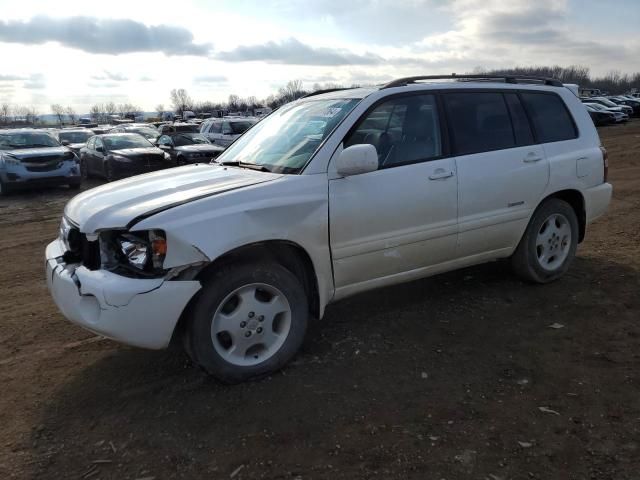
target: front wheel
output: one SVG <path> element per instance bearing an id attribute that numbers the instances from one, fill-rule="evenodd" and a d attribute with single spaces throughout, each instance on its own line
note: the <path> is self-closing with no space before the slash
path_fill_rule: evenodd
<path id="1" fill-rule="evenodd" d="M 535 212 L 521 241 L 511 259 L 512 266 L 516 274 L 526 280 L 536 283 L 548 283 L 561 277 L 568 269 L 576 254 L 579 234 L 579 227 L 575 210 L 566 202 L 557 198 L 552 198 L 545 201 Z"/>
<path id="2" fill-rule="evenodd" d="M 116 180 L 115 173 L 113 165 L 110 161 L 107 161 L 105 165 L 105 175 L 106 179 L 108 182 L 112 182 Z"/>
<path id="3" fill-rule="evenodd" d="M 295 354 L 302 344 L 307 326 L 309 312 L 306 293 L 298 278 L 291 272 L 277 263 L 259 263 L 231 266 L 220 269 L 204 286 L 191 312 L 190 322 L 186 334 L 187 351 L 195 362 L 211 375 L 226 383 L 235 383 L 269 374 L 283 367 Z"/>

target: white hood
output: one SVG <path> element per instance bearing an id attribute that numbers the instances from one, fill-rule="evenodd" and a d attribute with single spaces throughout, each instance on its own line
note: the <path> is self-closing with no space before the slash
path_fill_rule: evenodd
<path id="1" fill-rule="evenodd" d="M 173 168 L 133 177 L 104 185 L 81 193 L 68 202 L 65 208 L 65 216 L 72 222 L 78 225 L 83 233 L 92 233 L 106 229 L 128 228 L 139 219 L 181 204 L 228 191 L 277 179 L 281 175 L 231 167 L 207 164 L 197 164 L 177 168 Z"/>

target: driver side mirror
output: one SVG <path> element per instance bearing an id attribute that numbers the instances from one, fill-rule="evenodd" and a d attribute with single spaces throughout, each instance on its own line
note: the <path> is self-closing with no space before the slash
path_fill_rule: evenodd
<path id="1" fill-rule="evenodd" d="M 158 147 L 163 150 L 171 150 L 173 148 L 171 144 L 158 144 Z"/>
<path id="2" fill-rule="evenodd" d="M 62 140 L 61 143 L 62 146 L 66 146 L 70 145 L 70 144 L 69 140 Z"/>
<path id="3" fill-rule="evenodd" d="M 345 148 L 339 155 L 337 159 L 336 166 L 337 173 L 343 177 L 362 174 L 378 170 L 378 154 L 375 146 L 368 144 L 357 144 Z"/>
<path id="4" fill-rule="evenodd" d="M 104 147 L 102 146 L 96 146 L 96 151 L 99 152 L 104 152 Z"/>

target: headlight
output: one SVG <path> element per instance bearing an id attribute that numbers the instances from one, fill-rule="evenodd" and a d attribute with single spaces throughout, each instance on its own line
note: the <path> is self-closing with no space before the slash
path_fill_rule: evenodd
<path id="1" fill-rule="evenodd" d="M 21 164 L 20 160 L 13 157 L 5 154 L 3 157 L 4 161 L 7 166 L 18 166 Z"/>
<path id="2" fill-rule="evenodd" d="M 165 256 L 166 256 L 167 248 L 164 232 L 157 230 L 126 233 L 119 235 L 116 240 L 119 249 L 122 256 L 130 266 L 134 267 L 139 270 L 155 270 L 162 269 Z"/>

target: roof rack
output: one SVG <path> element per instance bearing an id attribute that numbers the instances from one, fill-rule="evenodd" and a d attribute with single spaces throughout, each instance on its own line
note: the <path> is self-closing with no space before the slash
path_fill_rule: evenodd
<path id="1" fill-rule="evenodd" d="M 454 73 L 450 75 L 432 75 L 407 77 L 394 80 L 382 86 L 381 89 L 404 86 L 424 80 L 433 80 L 450 79 L 466 81 L 472 80 L 487 81 L 501 80 L 505 83 L 517 84 L 520 83 L 541 83 L 550 86 L 562 87 L 563 85 L 561 81 L 553 78 L 528 76 L 510 75 L 487 75 L 477 74 L 465 75 L 467 74 L 459 75 Z"/>
<path id="2" fill-rule="evenodd" d="M 318 90 L 315 91 L 307 94 L 299 98 L 306 98 L 321 94 L 328 93 L 336 91 L 347 90 L 351 88 L 343 87 L 339 87 L 341 88 L 333 88 Z"/>

